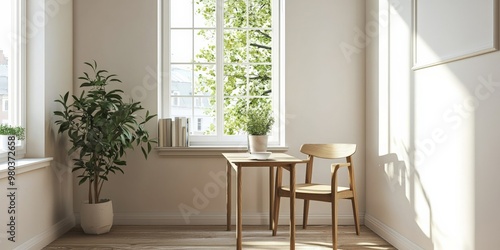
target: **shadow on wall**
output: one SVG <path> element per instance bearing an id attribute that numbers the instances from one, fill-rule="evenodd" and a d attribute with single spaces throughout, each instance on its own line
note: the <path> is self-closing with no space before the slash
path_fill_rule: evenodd
<path id="1" fill-rule="evenodd" d="M 398 158 L 397 154 L 393 153 L 379 156 L 378 170 L 384 172 L 387 184 L 391 191 L 392 198 L 401 203 L 398 203 L 398 211 L 411 211 L 411 216 L 401 217 L 398 216 L 398 223 L 404 224 L 406 228 L 413 232 L 418 232 L 417 234 L 413 233 L 413 236 L 425 242 L 427 242 L 424 249 L 429 250 L 434 249 L 432 242 L 432 228 L 431 224 L 433 219 L 431 204 L 426 191 L 421 183 L 420 177 L 417 171 L 412 167 L 408 167 L 406 163 Z M 430 218 L 426 226 L 425 223 L 418 223 L 421 219 L 422 212 L 427 214 L 424 216 Z M 419 196 L 419 205 L 416 204 L 416 196 Z M 419 207 L 419 212 L 414 208 Z M 423 230 L 427 231 L 425 234 Z"/>

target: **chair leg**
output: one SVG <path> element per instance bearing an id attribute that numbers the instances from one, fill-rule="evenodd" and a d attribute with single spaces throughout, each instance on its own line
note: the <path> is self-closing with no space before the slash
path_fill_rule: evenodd
<path id="1" fill-rule="evenodd" d="M 279 214 L 280 204 L 280 198 L 282 197 L 276 196 L 275 195 L 274 206 L 273 222 L 272 225 L 273 231 L 272 235 L 276 237 L 278 225 Z"/>
<path id="2" fill-rule="evenodd" d="M 360 233 L 360 227 L 358 213 L 357 203 L 355 197 L 351 198 L 352 205 L 354 218 L 355 221 L 356 233 L 358 236 Z"/>
<path id="3" fill-rule="evenodd" d="M 334 199 L 331 204 L 332 214 L 332 248 L 335 250 L 337 250 L 337 227 L 338 223 L 337 216 L 337 201 L 338 200 Z"/>
<path id="4" fill-rule="evenodd" d="M 306 229 L 307 227 L 308 220 L 309 204 L 309 200 L 305 199 L 304 201 L 303 218 L 303 229 Z"/>

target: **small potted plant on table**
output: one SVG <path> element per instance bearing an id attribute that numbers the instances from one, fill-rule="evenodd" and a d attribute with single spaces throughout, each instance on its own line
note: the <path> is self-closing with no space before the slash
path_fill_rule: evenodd
<path id="1" fill-rule="evenodd" d="M 271 130 L 274 123 L 274 117 L 270 106 L 261 104 L 262 105 L 249 106 L 245 115 L 245 125 L 244 129 L 248 134 L 248 148 L 250 153 L 254 153 L 257 152 L 261 153 L 267 151 L 268 139 L 268 134 Z"/>

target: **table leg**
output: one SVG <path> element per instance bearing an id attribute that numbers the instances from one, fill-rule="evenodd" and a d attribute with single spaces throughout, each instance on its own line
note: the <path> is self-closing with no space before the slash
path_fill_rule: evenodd
<path id="1" fill-rule="evenodd" d="M 274 196 L 274 172 L 274 167 L 270 166 L 272 167 L 269 167 L 269 229 L 272 230 L 273 228 L 272 223 L 273 225 L 273 218 Z"/>
<path id="2" fill-rule="evenodd" d="M 231 229 L 231 169 L 232 167 L 229 161 L 228 160 L 226 167 L 226 207 L 227 217 L 226 221 L 227 231 L 230 231 Z"/>
<path id="3" fill-rule="evenodd" d="M 280 202 L 280 198 L 278 195 L 279 190 L 282 183 L 282 167 L 277 167 L 276 172 L 276 181 L 275 183 L 278 188 L 275 188 L 274 198 L 274 202 L 273 206 L 274 210 L 272 226 L 273 230 L 272 235 L 276 237 L 278 224 L 279 216 Z"/>
<path id="4" fill-rule="evenodd" d="M 294 250 L 295 248 L 295 194 L 296 196 L 295 189 L 295 184 L 296 186 L 295 177 L 295 167 L 294 165 L 290 165 L 290 250 Z"/>
<path id="5" fill-rule="evenodd" d="M 237 172 L 237 250 L 241 250 L 242 248 L 242 196 L 241 192 L 242 188 L 242 167 L 238 165 Z"/>

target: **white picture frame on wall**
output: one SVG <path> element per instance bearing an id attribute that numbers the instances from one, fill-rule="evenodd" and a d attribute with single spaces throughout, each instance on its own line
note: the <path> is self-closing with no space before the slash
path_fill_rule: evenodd
<path id="1" fill-rule="evenodd" d="M 438 1 L 432 0 L 413 0 L 413 70 L 424 68 L 447 63 L 479 55 L 496 51 L 499 49 L 499 33 L 498 0 L 442 0 Z"/>

